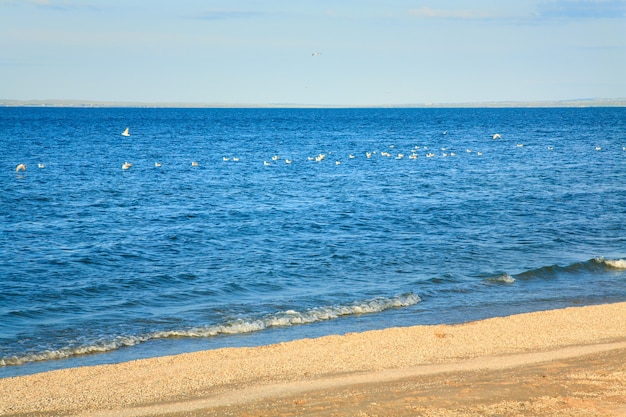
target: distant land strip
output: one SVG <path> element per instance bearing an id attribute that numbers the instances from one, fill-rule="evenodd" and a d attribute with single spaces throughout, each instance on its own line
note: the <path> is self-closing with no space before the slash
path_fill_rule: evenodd
<path id="1" fill-rule="evenodd" d="M 172 102 L 124 102 L 52 99 L 48 100 L 20 100 L 0 99 L 0 107 L 64 107 L 87 108 L 111 107 L 126 108 L 549 108 L 572 107 L 626 107 L 626 98 L 615 98 L 613 99 L 580 99 L 545 101 L 503 101 L 456 103 L 423 103 L 354 105 L 350 104 L 341 105 L 325 104 L 273 103 L 260 104 L 240 103 L 194 103 Z"/>

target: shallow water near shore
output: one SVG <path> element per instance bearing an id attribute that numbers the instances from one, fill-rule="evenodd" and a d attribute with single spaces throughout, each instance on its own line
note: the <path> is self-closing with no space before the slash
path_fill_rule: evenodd
<path id="1" fill-rule="evenodd" d="M 454 323 L 522 312 L 626 300 L 626 108 L 546 109 L 135 109 L 0 108 L 0 254 L 0 377 L 81 365 L 113 362 L 217 347 L 267 344 L 292 339 L 415 324 Z M 120 134 L 128 126 L 130 137 Z M 14 170 L 22 162 L 27 170 Z"/>

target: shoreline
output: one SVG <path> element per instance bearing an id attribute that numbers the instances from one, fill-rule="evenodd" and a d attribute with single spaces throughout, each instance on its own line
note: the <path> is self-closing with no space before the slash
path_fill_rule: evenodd
<path id="1" fill-rule="evenodd" d="M 302 109 L 383 108 L 418 108 L 422 109 L 431 108 L 435 109 L 442 108 L 582 108 L 605 107 L 626 107 L 626 98 L 592 98 L 584 99 L 540 100 L 520 101 L 514 100 L 506 101 L 431 103 L 390 103 L 368 104 L 333 104 L 311 103 L 198 103 L 176 102 L 123 102 L 91 100 L 45 99 L 20 100 L 6 99 L 0 99 L 0 107 L 38 107 L 61 108 L 177 108 L 181 109 L 210 108 L 216 109 L 225 108 L 252 108 L 269 109 L 273 108 L 284 109 L 298 108 Z"/>
<path id="2" fill-rule="evenodd" d="M 410 411 L 427 415 L 457 415 L 454 410 L 463 409 L 466 415 L 489 415 L 488 411 L 506 405 L 516 415 L 514 410 L 542 405 L 560 408 L 556 415 L 569 415 L 567 410 L 590 409 L 597 415 L 618 415 L 626 410 L 626 302 L 520 314 L 454 325 L 413 326 L 299 340 L 252 348 L 227 348 L 106 365 L 66 369 L 25 376 L 0 379 L 0 415 L 91 415 L 95 416 L 180 415 L 243 415 L 254 409 L 256 415 L 377 415 L 370 407 L 393 416 Z M 485 389 L 471 398 L 482 398 L 489 393 L 503 391 L 502 395 L 485 404 L 459 397 L 459 392 L 478 390 L 481 385 Z M 564 397 L 557 388 L 565 392 L 572 375 L 579 376 L 571 392 Z M 522 386 L 514 385 L 525 379 L 531 381 Z M 495 377 L 501 379 L 499 384 L 492 383 Z M 510 387 L 505 396 L 503 387 Z M 503 381 L 499 374 L 508 375 Z"/>

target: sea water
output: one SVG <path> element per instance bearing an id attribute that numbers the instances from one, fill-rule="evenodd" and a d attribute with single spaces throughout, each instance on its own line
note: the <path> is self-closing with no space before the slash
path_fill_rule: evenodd
<path id="1" fill-rule="evenodd" d="M 394 109 L 195 109 L 133 108 L 0 108 L 0 377 L 228 346 L 248 346 L 395 326 L 459 322 L 532 311 L 626 300 L 626 108 Z M 127 126 L 131 136 L 120 135 Z"/>

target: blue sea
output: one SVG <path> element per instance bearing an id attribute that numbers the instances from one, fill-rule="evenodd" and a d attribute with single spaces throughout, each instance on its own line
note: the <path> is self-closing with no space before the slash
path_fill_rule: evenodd
<path id="1" fill-rule="evenodd" d="M 626 301 L 626 108 L 503 108 L 311 109 L 23 108 L 0 108 L 0 377 L 223 347 L 261 345 L 297 339 L 398 326 L 461 322 L 555 308 Z M 128 127 L 130 136 L 120 134 Z"/>

